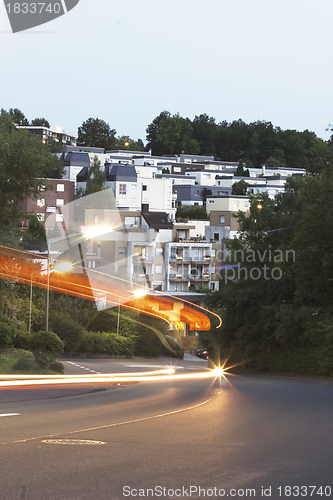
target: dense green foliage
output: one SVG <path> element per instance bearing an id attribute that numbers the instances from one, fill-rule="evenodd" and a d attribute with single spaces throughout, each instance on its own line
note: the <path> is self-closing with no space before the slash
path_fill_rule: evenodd
<path id="1" fill-rule="evenodd" d="M 116 130 L 111 128 L 109 124 L 98 118 L 90 118 L 85 121 L 82 124 L 78 129 L 77 144 L 82 146 L 103 148 L 106 150 L 113 150 L 117 149 L 121 150 L 138 151 L 144 151 L 144 146 L 143 142 L 140 138 L 136 141 L 127 136 L 116 137 Z"/>
<path id="2" fill-rule="evenodd" d="M 16 224 L 17 220 L 22 214 L 22 208 L 20 204 L 26 197 L 37 197 L 44 183 L 42 178 L 51 177 L 61 177 L 62 167 L 56 156 L 52 154 L 47 146 L 42 144 L 39 137 L 34 136 L 24 129 L 17 129 L 12 121 L 11 117 L 3 114 L 0 118 L 0 195 L 1 201 L 0 226 L 9 228 Z"/>
<path id="3" fill-rule="evenodd" d="M 271 201 L 266 193 L 252 197 L 249 215 L 239 212 L 237 216 L 240 226 L 240 239 L 227 241 L 221 261 L 220 282 L 220 291 L 209 294 L 208 300 L 209 306 L 220 312 L 223 318 L 223 326 L 215 345 L 210 346 L 217 356 L 219 350 L 223 358 L 229 357 L 228 364 L 239 363 L 253 369 L 272 369 L 327 374 L 333 375 L 333 318 L 332 307 L 333 285 L 333 170 L 329 163 L 320 175 L 289 179 L 284 192 Z"/>
<path id="4" fill-rule="evenodd" d="M 29 342 L 29 349 L 33 352 L 35 359 L 40 366 L 45 367 L 49 367 L 64 350 L 64 343 L 54 332 L 50 331 L 41 331 L 31 335 Z"/>
<path id="5" fill-rule="evenodd" d="M 249 166 L 259 167 L 264 164 L 275 166 L 304 167 L 311 171 L 315 171 L 319 168 L 318 161 L 318 152 L 321 157 L 326 151 L 326 142 L 318 138 L 315 133 L 307 131 L 283 130 L 279 127 L 274 127 L 271 122 L 259 121 L 248 124 L 241 120 L 230 122 L 216 123 L 214 118 L 204 114 L 195 117 L 193 121 L 178 114 L 172 116 L 168 111 L 162 111 L 148 126 L 146 130 L 147 149 L 152 149 L 153 154 L 158 155 L 191 154 L 210 155 L 217 159 L 228 161 L 243 161 Z"/>
<path id="6" fill-rule="evenodd" d="M 203 206 L 190 206 L 185 205 L 177 207 L 176 215 L 176 219 L 179 220 L 208 220 L 209 216 Z"/>

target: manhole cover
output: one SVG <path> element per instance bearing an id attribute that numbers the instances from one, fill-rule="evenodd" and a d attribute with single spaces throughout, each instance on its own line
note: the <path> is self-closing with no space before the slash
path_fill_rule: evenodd
<path id="1" fill-rule="evenodd" d="M 42 443 L 51 444 L 75 445 L 99 445 L 106 444 L 106 442 L 100 441 L 89 440 L 71 439 L 48 439 L 46 440 L 42 440 Z"/>

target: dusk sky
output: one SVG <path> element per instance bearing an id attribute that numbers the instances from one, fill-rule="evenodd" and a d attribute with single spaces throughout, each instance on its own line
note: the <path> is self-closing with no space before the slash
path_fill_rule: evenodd
<path id="1" fill-rule="evenodd" d="M 129 135 L 134 139 L 146 139 L 146 127 L 163 110 L 192 119 L 203 112 L 213 117 L 217 122 L 241 119 L 248 123 L 259 120 L 269 121 L 283 129 L 310 130 L 326 140 L 330 134 L 324 130 L 333 122 L 332 63 L 333 31 L 333 0 L 232 0 L 129 0 L 122 2 L 107 0 L 80 0 L 77 6 L 65 15 L 39 27 L 12 35 L 3 2 L 0 6 L 0 108 L 19 107 L 30 120 L 36 117 L 45 117 L 53 127 L 60 126 L 74 136 L 82 122 L 90 117 L 103 119 L 121 135 Z"/>

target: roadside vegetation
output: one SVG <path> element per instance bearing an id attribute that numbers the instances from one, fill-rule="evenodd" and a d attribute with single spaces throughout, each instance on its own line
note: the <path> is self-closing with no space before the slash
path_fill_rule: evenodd
<path id="1" fill-rule="evenodd" d="M 240 227 L 240 238 L 226 241 L 223 246 L 224 260 L 221 264 L 220 277 L 220 291 L 207 293 L 207 306 L 217 312 L 223 317 L 223 326 L 219 332 L 213 328 L 210 332 L 201 334 L 201 339 L 214 357 L 228 358 L 227 366 L 237 365 L 238 370 L 248 370 L 333 375 L 333 312 L 332 308 L 333 284 L 333 146 L 331 142 L 327 156 L 318 163 L 318 171 L 313 175 L 302 178 L 289 178 L 284 192 L 272 200 L 265 194 L 250 197 L 250 214 L 238 212 L 237 217 Z"/>

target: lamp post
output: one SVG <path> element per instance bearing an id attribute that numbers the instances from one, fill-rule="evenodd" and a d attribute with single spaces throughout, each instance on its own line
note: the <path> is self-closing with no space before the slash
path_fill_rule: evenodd
<path id="1" fill-rule="evenodd" d="M 46 324 L 45 322 L 46 331 L 48 331 L 49 321 L 49 285 L 50 285 L 49 281 L 50 275 L 49 260 L 48 258 L 47 271 L 47 284 L 46 307 Z M 63 262 L 58 264 L 53 268 L 53 272 L 58 272 L 62 273 L 69 272 L 73 267 L 71 263 Z M 32 279 L 33 275 L 40 272 L 40 270 L 34 271 L 36 272 L 31 271 L 30 288 L 30 292 L 29 315 L 29 333 L 31 333 L 32 313 Z"/>

